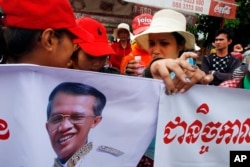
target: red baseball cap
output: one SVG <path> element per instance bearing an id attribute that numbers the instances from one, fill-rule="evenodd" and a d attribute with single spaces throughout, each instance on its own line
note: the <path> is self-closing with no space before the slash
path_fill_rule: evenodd
<path id="1" fill-rule="evenodd" d="M 93 37 L 90 33 L 83 29 L 77 26 L 75 22 L 75 17 L 71 6 L 69 0 L 2 0 L 0 3 L 0 7 L 4 13 L 4 17 L 2 20 L 4 26 L 21 28 L 35 30 L 42 30 L 47 28 L 58 29 L 67 29 L 67 30 L 83 40 L 85 42 L 93 42 Z"/>
<path id="2" fill-rule="evenodd" d="M 111 54 L 115 54 L 115 52 L 109 44 L 108 41 L 106 29 L 103 24 L 102 24 L 96 20 L 88 17 L 84 17 L 76 20 L 77 25 L 83 28 L 92 34 L 94 38 L 94 42 L 90 43 L 84 43 L 81 39 L 77 40 L 74 40 L 74 43 L 77 43 L 84 51 L 92 56 L 105 56 Z"/>
<path id="3" fill-rule="evenodd" d="M 137 16 L 133 19 L 132 24 L 133 34 L 136 35 L 144 31 L 149 27 L 152 20 L 152 17 L 154 17 L 150 14 L 142 14 Z"/>

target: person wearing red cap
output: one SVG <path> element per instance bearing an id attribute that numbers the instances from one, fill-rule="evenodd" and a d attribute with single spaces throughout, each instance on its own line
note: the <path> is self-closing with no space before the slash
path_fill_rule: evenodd
<path id="1" fill-rule="evenodd" d="M 123 57 L 120 68 L 120 72 L 123 74 L 137 76 L 138 67 L 139 67 L 138 63 L 135 59 L 135 56 L 141 56 L 141 60 L 144 64 L 146 68 L 152 60 L 152 56 L 147 51 L 140 47 L 140 46 L 135 39 L 132 45 L 132 51 L 127 56 Z M 133 35 L 135 35 L 135 36 L 146 30 L 149 26 L 151 22 L 153 16 L 150 14 L 140 14 L 133 19 L 132 23 Z"/>
<path id="2" fill-rule="evenodd" d="M 7 63 L 28 63 L 46 66 L 61 67 L 66 67 L 66 65 L 69 61 L 73 52 L 77 49 L 77 45 L 73 43 L 73 40 L 79 38 L 84 42 L 88 43 L 93 41 L 93 36 L 89 33 L 76 25 L 73 10 L 68 0 L 28 0 L 24 1 L 16 0 L 2 0 L 0 3 L 0 7 L 3 13 L 0 19 L 1 23 L 6 27 L 3 33 L 4 39 L 7 47 L 5 56 L 8 56 Z"/>
<path id="3" fill-rule="evenodd" d="M 115 54 L 115 53 L 111 46 L 109 45 L 107 36 L 106 29 L 103 24 L 102 24 L 98 21 L 89 17 L 84 17 L 76 20 L 77 25 L 84 28 L 93 35 L 94 39 L 95 40 L 91 43 L 87 43 L 80 39 L 73 41 L 76 43 L 81 47 L 73 54 L 71 64 L 71 68 L 76 69 L 92 71 L 108 73 L 112 73 L 119 74 L 119 70 L 115 68 L 111 67 L 107 67 L 105 66 L 107 59 L 111 54 Z"/>

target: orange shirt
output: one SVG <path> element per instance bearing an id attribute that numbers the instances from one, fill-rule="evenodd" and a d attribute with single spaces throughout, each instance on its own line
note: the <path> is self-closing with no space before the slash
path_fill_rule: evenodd
<path id="1" fill-rule="evenodd" d="M 123 57 L 122 62 L 121 60 L 120 70 L 121 74 L 125 74 L 126 67 L 129 61 L 134 59 L 135 56 L 141 56 L 141 60 L 144 62 L 146 67 L 148 66 L 152 59 L 151 55 L 145 50 L 140 47 L 137 43 L 135 43 L 131 45 L 132 49 L 132 50 L 127 56 Z"/>

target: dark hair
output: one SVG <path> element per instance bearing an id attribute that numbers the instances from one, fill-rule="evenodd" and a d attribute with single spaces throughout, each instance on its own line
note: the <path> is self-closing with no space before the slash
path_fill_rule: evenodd
<path id="1" fill-rule="evenodd" d="M 225 29 L 220 29 L 215 32 L 215 37 L 216 37 L 221 34 L 226 34 L 227 35 L 227 39 L 230 40 L 234 39 L 233 38 L 233 32 L 229 29 L 223 28 Z"/>
<path id="2" fill-rule="evenodd" d="M 101 115 L 102 111 L 104 108 L 106 104 L 106 98 L 104 94 L 95 88 L 91 86 L 84 84 L 80 83 L 68 82 L 64 82 L 55 87 L 49 96 L 49 100 L 47 108 L 47 119 L 49 119 L 51 111 L 52 104 L 55 96 L 60 92 L 78 96 L 85 95 L 90 95 L 96 97 L 96 101 L 93 107 L 94 113 L 97 116 Z"/>
<path id="3" fill-rule="evenodd" d="M 185 46 L 186 41 L 184 37 L 177 32 L 172 32 L 171 34 L 173 35 L 176 40 L 177 44 L 178 45 Z M 181 55 L 184 51 L 185 48 L 184 47 L 182 51 L 180 51 L 179 56 L 181 56 Z"/>
<path id="4" fill-rule="evenodd" d="M 36 42 L 36 39 L 38 35 L 41 31 L 39 30 L 32 30 L 17 28 L 7 27 L 4 32 L 4 36 L 6 43 L 7 51 L 9 54 L 10 58 L 11 58 L 14 60 L 19 59 L 20 56 L 25 54 L 33 50 L 35 46 Z"/>
<path id="5" fill-rule="evenodd" d="M 41 40 L 41 35 L 43 31 L 44 30 L 34 30 L 26 29 L 11 27 L 6 27 L 3 33 L 6 45 L 6 48 L 9 58 L 15 61 L 19 59 L 24 55 L 30 52 L 35 49 L 36 43 L 36 42 Z M 55 35 L 59 38 L 60 38 L 61 34 L 66 31 L 63 29 L 59 29 L 61 30 L 55 30 Z"/>
<path id="6" fill-rule="evenodd" d="M 1 24 L 0 25 L 0 64 L 5 64 L 7 59 L 6 49 L 6 45 L 3 35 L 3 28 Z"/>

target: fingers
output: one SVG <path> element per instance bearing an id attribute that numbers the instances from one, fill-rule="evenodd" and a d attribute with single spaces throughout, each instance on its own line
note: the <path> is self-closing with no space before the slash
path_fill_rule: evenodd
<path id="1" fill-rule="evenodd" d="M 176 76 L 173 80 L 175 87 L 177 91 L 177 92 L 174 93 L 180 92 L 181 93 L 182 93 L 186 91 L 184 87 L 185 87 L 186 84 L 190 84 L 188 83 L 184 83 L 177 77 Z"/>
<path id="2" fill-rule="evenodd" d="M 192 72 L 196 71 L 196 66 L 194 66 L 190 65 L 187 61 L 180 59 L 176 59 L 175 62 L 177 64 L 172 66 L 171 65 L 170 70 L 174 72 L 177 77 L 184 83 L 186 83 L 190 82 L 190 80 L 189 76 L 186 75 L 186 71 L 190 71 Z"/>
<path id="3" fill-rule="evenodd" d="M 178 77 L 182 84 L 186 84 L 190 82 L 190 80 L 186 74 L 185 75 L 184 69 L 190 70 L 191 71 L 195 71 L 195 69 L 189 64 L 184 60 L 178 59 L 177 60 L 171 59 L 164 59 L 156 61 L 151 65 L 151 66 L 150 70 L 153 77 L 153 78 L 158 79 L 162 79 L 166 86 L 166 90 L 168 94 L 171 94 L 176 93 L 179 91 L 176 87 L 173 81 L 170 76 L 170 73 L 171 71 L 175 73 L 176 77 Z M 180 82 L 181 87 L 183 87 Z M 185 92 L 185 90 L 181 90 L 184 92 Z"/>
<path id="4" fill-rule="evenodd" d="M 205 72 L 201 71 L 203 70 L 198 69 L 194 72 L 188 71 L 186 71 L 186 75 L 190 78 L 190 82 L 187 84 L 183 85 L 182 90 L 186 91 L 188 90 L 194 85 L 201 82 L 201 81 L 205 76 L 206 75 Z"/>
<path id="5" fill-rule="evenodd" d="M 191 65 L 190 63 L 183 59 L 177 58 L 176 60 L 175 58 L 175 62 L 178 64 L 176 65 L 179 65 L 183 70 L 194 71 L 198 68 L 197 67 L 196 65 Z"/>
<path id="6" fill-rule="evenodd" d="M 180 57 L 180 59 L 187 60 L 189 58 L 198 58 L 198 54 L 197 54 L 193 52 L 184 52 Z"/>
<path id="7" fill-rule="evenodd" d="M 126 67 L 126 74 L 132 75 L 136 75 L 137 70 L 138 66 L 138 64 L 135 60 L 131 60 L 131 62 L 130 60 Z"/>
<path id="8" fill-rule="evenodd" d="M 214 77 L 212 76 L 214 75 L 208 74 L 203 77 L 205 78 L 201 78 L 203 79 L 199 82 L 202 84 L 206 85 L 213 81 Z"/>

